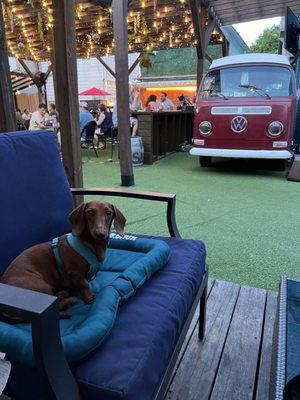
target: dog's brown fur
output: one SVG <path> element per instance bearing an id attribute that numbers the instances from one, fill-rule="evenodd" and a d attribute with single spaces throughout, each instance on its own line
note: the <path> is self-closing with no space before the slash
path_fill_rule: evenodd
<path id="1" fill-rule="evenodd" d="M 94 300 L 94 295 L 86 278 L 86 274 L 89 268 L 88 262 L 84 259 L 70 247 L 65 235 L 60 237 L 58 246 L 61 258 L 68 273 L 69 279 L 63 279 L 58 272 L 54 255 L 51 246 L 51 241 L 33 246 L 20 254 L 9 266 L 0 280 L 1 283 L 28 289 L 56 296 L 60 298 L 59 307 L 61 311 L 73 305 L 76 299 L 69 296 L 69 289 L 76 286 L 85 302 L 90 303 Z M 92 201 L 76 208 L 69 216 L 70 221 L 72 225 L 72 234 L 79 237 L 91 250 L 95 252 L 100 262 L 104 260 L 107 246 L 108 246 L 110 229 L 113 221 L 118 234 L 124 236 L 124 228 L 126 220 L 122 213 L 115 206 L 105 202 Z"/>

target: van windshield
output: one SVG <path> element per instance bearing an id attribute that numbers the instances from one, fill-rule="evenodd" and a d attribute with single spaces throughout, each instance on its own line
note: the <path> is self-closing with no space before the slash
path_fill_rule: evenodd
<path id="1" fill-rule="evenodd" d="M 203 98 L 208 98 L 217 97 L 226 99 L 230 97 L 262 97 L 285 96 L 289 96 L 293 94 L 292 76 L 291 71 L 287 68 L 279 66 L 256 66 L 245 65 L 237 67 L 228 67 L 209 71 L 204 78 L 198 93 L 198 97 Z"/>

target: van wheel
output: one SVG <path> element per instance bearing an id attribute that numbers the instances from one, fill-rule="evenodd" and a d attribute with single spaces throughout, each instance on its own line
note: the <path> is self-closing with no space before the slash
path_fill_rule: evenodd
<path id="1" fill-rule="evenodd" d="M 200 166 L 203 167 L 210 167 L 211 165 L 211 163 L 212 157 L 206 156 L 200 156 L 199 158 Z"/>

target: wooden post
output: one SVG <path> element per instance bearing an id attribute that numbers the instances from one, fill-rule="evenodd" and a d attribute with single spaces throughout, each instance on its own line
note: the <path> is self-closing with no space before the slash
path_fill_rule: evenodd
<path id="1" fill-rule="evenodd" d="M 215 25 L 215 18 L 211 16 L 207 24 L 206 21 L 206 9 L 205 5 L 201 3 L 200 10 L 199 9 L 199 0 L 190 0 L 191 14 L 196 37 L 197 39 L 197 46 L 196 44 L 198 62 L 197 60 L 197 89 L 199 88 L 204 71 L 204 59 L 209 57 L 206 53 L 207 48 L 209 43 L 212 31 Z"/>
<path id="2" fill-rule="evenodd" d="M 4 21 L 2 9 L 2 1 L 0 0 L 0 132 L 7 132 L 16 130 L 16 125 L 15 106 L 11 80 L 6 40 L 5 31 Z"/>
<path id="3" fill-rule="evenodd" d="M 202 79 L 204 71 L 204 59 L 202 58 L 198 58 L 197 63 L 197 93 L 200 86 Z"/>
<path id="4" fill-rule="evenodd" d="M 128 41 L 127 22 L 128 0 L 113 0 L 112 4 L 115 45 L 116 80 L 117 98 L 118 133 L 120 146 L 121 186 L 130 186 L 134 185 L 134 180 L 132 162 L 130 130 L 129 120 L 130 116 L 129 107 L 129 85 L 128 62 Z"/>
<path id="5" fill-rule="evenodd" d="M 53 6 L 55 25 L 53 30 L 54 48 L 54 59 L 53 68 L 55 71 L 57 90 L 56 97 L 57 106 L 60 116 L 60 123 L 63 164 L 66 171 L 70 186 L 76 188 L 81 188 L 83 185 L 82 162 L 81 157 L 79 116 L 78 93 L 77 67 L 76 50 L 75 13 L 75 2 L 68 0 L 53 0 Z M 76 198 L 75 204 L 82 202 L 83 198 Z"/>

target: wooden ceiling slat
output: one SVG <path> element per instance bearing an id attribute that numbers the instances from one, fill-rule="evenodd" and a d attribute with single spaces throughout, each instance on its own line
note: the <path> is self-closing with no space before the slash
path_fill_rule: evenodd
<path id="1" fill-rule="evenodd" d="M 179 0 L 157 0 L 155 9 L 153 0 L 144 0 L 145 7 L 141 6 L 142 0 L 133 0 L 129 7 L 129 34 L 131 38 L 138 19 L 140 25 L 147 23 L 147 33 L 144 35 L 140 33 L 136 36 L 142 36 L 143 45 L 132 40 L 130 52 L 143 50 L 153 42 L 154 47 L 150 49 L 157 50 L 170 47 L 169 31 L 172 24 L 175 26 L 172 39 L 172 48 L 190 46 L 194 41 L 194 36 L 189 29 L 191 25 L 191 17 L 189 1 L 185 0 L 184 4 Z M 40 60 L 49 58 L 49 51 L 51 40 L 50 33 L 45 30 L 49 15 L 42 6 L 42 0 L 34 0 L 37 7 L 33 8 L 22 0 L 3 1 L 9 11 L 6 16 L 7 38 L 9 42 L 11 51 L 32 58 L 34 54 Z M 87 56 L 87 50 L 90 46 L 90 55 L 96 52 L 104 56 L 107 48 L 112 45 L 112 34 L 111 15 L 108 8 L 103 6 L 103 0 L 82 0 L 77 2 L 77 11 L 81 14 L 76 19 L 77 45 L 78 56 Z M 290 6 L 294 11 L 300 13 L 300 0 L 205 0 L 207 7 L 212 6 L 221 22 L 224 25 L 283 15 L 286 5 Z M 98 32 L 97 22 L 102 16 L 100 39 L 88 39 Z M 28 43 L 31 44 L 31 53 L 22 53 L 21 42 L 28 48 Z M 158 41 L 164 31 L 166 36 L 163 42 Z M 181 21 L 187 16 L 189 22 L 184 25 Z M 186 39 L 181 38 L 182 33 L 189 33 Z M 38 28 L 41 23 L 42 15 L 43 33 Z M 158 22 L 158 28 L 153 27 L 154 22 Z M 47 6 L 51 4 L 51 0 L 47 0 Z M 160 13 L 161 18 L 157 18 L 157 12 Z M 94 49 L 89 45 L 93 42 Z M 139 11 L 141 17 L 136 16 Z M 26 29 L 27 39 L 24 37 Z M 176 38 L 180 39 L 177 44 Z M 131 17 L 132 12 L 135 17 Z M 13 26 L 13 31 L 9 28 Z M 164 11 L 167 6 L 167 12 Z M 140 31 L 141 27 L 136 29 Z"/>
<path id="2" fill-rule="evenodd" d="M 260 5 L 256 7 L 252 4 L 247 6 L 242 3 L 239 7 L 238 13 L 241 15 L 247 15 L 247 18 L 249 14 L 253 15 L 257 15 L 258 9 L 259 9 L 261 14 L 271 11 L 279 10 L 280 13 L 285 10 L 282 7 L 282 2 L 277 2 L 279 3 L 275 4 L 272 3 L 271 5 L 269 1 L 268 2 L 258 3 Z M 234 15 L 233 10 L 234 9 L 225 9 L 222 13 L 222 18 L 227 18 L 228 16 L 232 17 Z M 296 1 L 289 1 L 287 6 L 291 7 L 299 5 L 299 1 L 298 0 Z"/>
<path id="3" fill-rule="evenodd" d="M 223 25 L 228 25 L 243 22 L 266 18 L 281 16 L 285 15 L 285 7 L 288 6 L 292 8 L 295 13 L 300 13 L 300 2 L 297 0 L 268 0 L 270 1 L 263 0 L 254 2 L 254 1 L 249 2 L 248 0 L 228 0 L 208 0 L 209 4 L 212 6 L 219 16 Z"/>
<path id="4" fill-rule="evenodd" d="M 29 86 L 33 84 L 31 80 L 32 79 L 26 79 L 24 80 L 24 79 L 17 82 L 14 82 L 12 85 L 14 90 L 15 89 L 16 89 L 21 86 L 27 85 Z"/>

